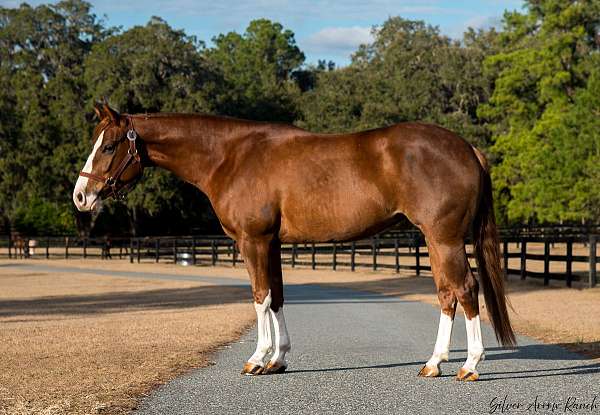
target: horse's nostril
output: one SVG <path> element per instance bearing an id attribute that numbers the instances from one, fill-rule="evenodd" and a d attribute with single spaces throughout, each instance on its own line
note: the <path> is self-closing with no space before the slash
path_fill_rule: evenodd
<path id="1" fill-rule="evenodd" d="M 83 203 L 84 199 L 84 194 L 82 192 L 78 192 L 77 196 L 76 197 L 78 202 Z"/>

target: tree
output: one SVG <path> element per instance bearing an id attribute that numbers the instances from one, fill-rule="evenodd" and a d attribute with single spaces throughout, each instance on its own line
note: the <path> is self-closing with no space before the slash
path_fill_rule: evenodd
<path id="1" fill-rule="evenodd" d="M 214 96 L 215 84 L 219 81 L 200 54 L 199 49 L 202 45 L 182 31 L 172 29 L 165 21 L 157 17 L 153 17 L 146 26 L 136 26 L 122 33 L 111 36 L 104 41 L 95 45 L 84 64 L 85 79 L 90 97 L 109 97 L 111 104 L 122 110 L 133 113 L 142 112 L 209 112 L 214 109 Z"/>
<path id="2" fill-rule="evenodd" d="M 493 172 L 501 215 L 505 221 L 522 221 L 540 223 L 563 221 L 598 221 L 598 155 L 599 147 L 598 118 L 600 108 L 596 95 L 598 91 L 598 49 L 597 32 L 600 22 L 600 1 L 540 0 L 526 2 L 526 13 L 505 13 L 504 30 L 500 38 L 503 50 L 486 60 L 487 71 L 495 78 L 495 88 L 489 103 L 481 106 L 479 113 L 493 124 L 494 152 L 499 161 Z"/>
<path id="3" fill-rule="evenodd" d="M 64 221 L 63 212 L 74 212 L 70 196 L 72 190 L 73 174 L 80 167 L 79 162 L 83 151 L 82 138 L 90 135 L 89 121 L 86 116 L 86 98 L 82 75 L 82 61 L 93 45 L 103 39 L 109 33 L 90 11 L 90 5 L 80 0 L 66 0 L 53 5 L 44 5 L 33 8 L 25 4 L 16 9 L 0 8 L 0 80 L 2 80 L 0 112 L 0 136 L 2 140 L 0 156 L 0 209 L 13 222 L 23 206 L 38 206 L 41 200 L 47 208 L 35 210 L 46 215 L 56 212 L 55 222 L 65 225 L 54 229 L 58 232 L 73 231 L 74 222 Z"/>
<path id="4" fill-rule="evenodd" d="M 482 60 L 494 49 L 495 31 L 468 31 L 462 45 L 440 34 L 438 29 L 421 22 L 394 17 L 388 19 L 381 27 L 373 29 L 374 40 L 371 44 L 361 45 L 353 57 L 349 67 L 318 74 L 315 88 L 302 97 L 302 126 L 319 131 L 348 131 L 380 127 L 399 122 L 422 120 L 441 124 L 457 132 L 475 144 L 486 146 L 489 136 L 488 131 L 477 117 L 476 110 L 479 103 L 487 100 L 492 81 L 484 76 L 480 70 Z"/>
<path id="5" fill-rule="evenodd" d="M 222 94 L 219 98 L 219 112 L 228 115 L 257 120 L 281 121 L 292 122 L 296 116 L 295 101 L 300 92 L 292 78 L 293 73 L 304 63 L 304 55 L 296 45 L 293 32 L 283 29 L 282 25 L 265 19 L 259 19 L 251 22 L 243 35 L 232 32 L 212 38 L 215 46 L 204 51 L 206 57 L 222 75 L 226 84 Z"/>
<path id="6" fill-rule="evenodd" d="M 315 71 L 313 75 L 317 78 L 312 82 L 316 85 L 304 93 L 300 100 L 301 118 L 297 121 L 298 125 L 311 131 L 336 133 L 356 131 L 361 128 L 363 122 L 363 107 L 365 103 L 365 72 L 358 67 L 352 66 L 331 71 Z"/>

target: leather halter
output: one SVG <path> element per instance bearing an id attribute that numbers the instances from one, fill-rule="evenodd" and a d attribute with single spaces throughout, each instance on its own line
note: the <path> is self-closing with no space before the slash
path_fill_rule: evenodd
<path id="1" fill-rule="evenodd" d="M 142 168 L 141 159 L 136 146 L 136 140 L 138 136 L 134 128 L 132 118 L 128 116 L 128 120 L 131 127 L 127 132 L 127 138 L 129 145 L 126 157 L 122 160 L 114 174 L 112 176 L 106 177 L 82 171 L 78 175 L 99 182 L 104 183 L 104 185 L 100 192 L 101 194 L 107 187 L 111 190 L 107 195 L 115 198 L 119 198 L 119 192 L 122 187 L 118 188 L 118 183 L 121 176 L 127 167 L 132 163 L 138 163 L 141 171 Z"/>

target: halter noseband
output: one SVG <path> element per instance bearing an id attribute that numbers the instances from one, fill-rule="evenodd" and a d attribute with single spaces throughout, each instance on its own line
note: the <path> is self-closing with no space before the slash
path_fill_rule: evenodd
<path id="1" fill-rule="evenodd" d="M 106 178 L 106 177 L 82 171 L 78 175 L 95 181 L 104 183 L 104 187 L 102 188 L 101 192 L 108 186 L 110 190 L 109 196 L 113 196 L 115 199 L 119 197 L 119 189 L 117 185 L 121 176 L 130 163 L 139 163 L 141 169 L 141 159 L 138 151 L 136 145 L 137 134 L 134 128 L 132 119 L 128 116 L 129 123 L 131 124 L 131 128 L 127 132 L 127 137 L 129 144 L 129 146 L 126 157 L 123 159 L 115 172 L 112 176 Z"/>

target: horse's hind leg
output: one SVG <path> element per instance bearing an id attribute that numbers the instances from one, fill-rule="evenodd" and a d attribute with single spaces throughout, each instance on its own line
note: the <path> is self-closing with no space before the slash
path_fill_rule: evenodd
<path id="1" fill-rule="evenodd" d="M 456 288 L 457 296 L 464 310 L 467 336 L 468 346 L 468 356 L 466 361 L 457 373 L 456 379 L 463 381 L 473 381 L 478 379 L 477 364 L 484 359 L 484 348 L 482 339 L 478 299 L 478 283 L 476 279 L 467 264 L 467 272 L 463 285 Z"/>
<path id="2" fill-rule="evenodd" d="M 469 266 L 463 240 L 458 240 L 450 243 L 430 243 L 439 262 L 438 266 L 445 281 L 464 310 L 467 330 L 467 359 L 456 375 L 456 380 L 476 380 L 480 377 L 477 371 L 477 364 L 485 357 L 481 335 L 481 326 L 479 318 L 479 285 Z"/>
<path id="3" fill-rule="evenodd" d="M 440 266 L 440 260 L 436 248 L 433 244 L 429 244 L 429 254 L 432 271 L 437 289 L 441 310 L 437 337 L 433 353 L 431 357 L 419 372 L 419 376 L 428 377 L 437 377 L 441 375 L 440 363 L 444 361 L 448 361 L 449 349 L 453 324 L 456 308 L 457 300 L 453 290 L 446 278 L 444 273 Z"/>
<path id="4" fill-rule="evenodd" d="M 467 329 L 468 355 L 467 359 L 456 375 L 456 380 L 477 380 L 480 376 L 477 372 L 477 364 L 484 358 L 484 353 L 479 316 L 479 300 L 477 296 L 479 291 L 479 286 L 469 266 L 463 240 L 457 240 L 453 242 L 444 242 L 428 241 L 433 270 L 442 309 L 438 338 L 433 356 L 422 370 L 420 374 L 424 376 L 439 376 L 439 362 L 447 358 L 455 306 L 457 299 L 464 311 Z"/>

